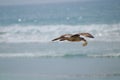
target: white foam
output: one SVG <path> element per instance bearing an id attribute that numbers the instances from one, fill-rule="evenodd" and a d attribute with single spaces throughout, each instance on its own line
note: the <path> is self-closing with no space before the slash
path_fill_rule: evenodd
<path id="1" fill-rule="evenodd" d="M 10 58 L 15 57 L 30 57 L 28 58 L 32 57 L 30 58 L 37 57 L 61 57 L 65 55 L 63 54 L 57 54 L 53 52 L 50 52 L 46 53 L 41 53 L 43 54 L 39 53 L 0 53 L 0 57 L 4 58 L 8 57 L 8 58 L 12 57 Z"/>
<path id="2" fill-rule="evenodd" d="M 107 54 L 92 54 L 87 56 L 92 57 L 97 57 L 95 58 L 100 57 L 110 57 L 108 58 L 113 57 L 120 57 L 120 53 L 111 53 Z"/>
<path id="3" fill-rule="evenodd" d="M 95 37 L 94 39 L 90 39 L 88 40 L 104 41 L 120 41 L 120 24 L 108 24 L 110 25 L 104 24 L 92 24 L 90 25 L 48 25 L 40 26 L 36 26 L 30 25 L 32 26 L 15 25 L 3 27 L 1 25 L 0 30 L 0 32 L 4 32 L 4 34 L 0 34 L 0 42 L 48 42 L 52 40 L 52 39 L 57 37 L 63 34 L 71 33 L 88 32 L 94 35 Z"/>
<path id="4" fill-rule="evenodd" d="M 98 54 L 80 54 L 66 53 L 57 53 L 49 51 L 50 52 L 45 52 L 31 53 L 0 53 L 0 58 L 12 58 L 21 57 L 21 58 L 25 57 L 29 58 L 42 57 L 53 57 L 51 58 L 58 57 L 65 57 L 63 58 L 68 57 L 84 57 L 97 58 L 107 58 L 105 57 L 110 58 L 117 58 L 118 57 L 119 58 L 120 57 L 120 53 L 112 53 Z"/>

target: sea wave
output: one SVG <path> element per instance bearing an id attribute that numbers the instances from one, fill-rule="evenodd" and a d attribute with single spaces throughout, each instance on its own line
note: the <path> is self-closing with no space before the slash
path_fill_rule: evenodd
<path id="1" fill-rule="evenodd" d="M 9 73 L 5 74 L 0 74 L 2 75 L 9 76 L 7 75 L 12 76 L 24 76 L 31 77 L 29 76 L 34 77 L 46 77 L 50 78 L 48 77 L 53 78 L 68 78 L 66 79 L 73 78 L 98 78 L 111 77 L 119 77 L 120 75 L 120 73 L 118 72 L 114 72 L 112 73 L 93 73 L 89 74 L 91 73 L 86 74 L 88 73 L 84 74 L 43 74 L 45 73 L 41 74 L 28 74 L 30 73 L 24 74 L 25 73 L 19 74 L 21 73 L 17 74 L 18 73 L 13 74 Z"/>
<path id="2" fill-rule="evenodd" d="M 120 53 L 114 53 L 100 54 L 72 54 L 74 53 L 69 54 L 71 53 L 67 54 L 69 53 L 59 54 L 52 52 L 48 52 L 50 53 L 0 53 L 0 58 L 55 58 L 59 57 L 64 58 L 72 58 L 77 57 L 86 58 L 84 57 L 89 58 L 119 58 L 120 57 Z"/>
<path id="3" fill-rule="evenodd" d="M 52 40 L 52 39 L 57 37 L 63 34 L 71 33 L 72 34 L 83 32 L 87 32 L 90 33 L 96 37 L 93 39 L 88 39 L 91 41 L 120 41 L 120 24 L 92 24 L 90 25 L 41 25 L 43 26 L 30 25 L 24 26 L 26 25 L 18 25 L 4 26 L 0 26 L 0 42 L 48 42 Z"/>

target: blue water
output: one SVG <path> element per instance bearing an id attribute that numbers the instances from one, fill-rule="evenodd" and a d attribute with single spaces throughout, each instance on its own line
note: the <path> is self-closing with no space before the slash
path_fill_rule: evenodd
<path id="1" fill-rule="evenodd" d="M 62 3 L 39 4 L 35 5 L 8 5 L 0 6 L 0 80 L 39 80 L 76 80 L 119 80 L 120 78 L 120 34 L 120 1 L 118 0 L 87 0 L 85 1 L 70 2 Z M 94 39 L 84 38 L 88 41 L 88 45 L 85 47 L 82 46 L 82 42 L 75 42 L 73 43 L 65 41 L 66 42 L 52 42 L 51 40 L 63 34 L 71 33 L 72 34 L 78 33 L 81 32 L 88 32 L 92 34 L 95 38 Z"/>
<path id="2" fill-rule="evenodd" d="M 90 24 L 114 24 L 119 23 L 120 19 L 119 17 L 120 15 L 120 9 L 119 5 L 120 1 L 119 0 L 113 1 L 115 0 L 95 0 L 97 1 L 77 2 L 68 3 L 52 4 L 48 4 L 32 5 L 14 6 L 0 6 L 0 25 L 12 25 L 16 24 L 33 25 L 64 25 L 73 25 Z"/>

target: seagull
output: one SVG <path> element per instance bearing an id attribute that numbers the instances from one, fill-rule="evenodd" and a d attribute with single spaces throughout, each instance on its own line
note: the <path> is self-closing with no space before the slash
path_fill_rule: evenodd
<path id="1" fill-rule="evenodd" d="M 51 41 L 57 41 L 55 40 L 63 41 L 68 40 L 66 41 L 74 42 L 78 42 L 83 41 L 83 46 L 86 46 L 88 44 L 86 40 L 87 39 L 85 39 L 82 37 L 81 36 L 92 38 L 94 38 L 94 36 L 89 33 L 79 33 L 75 34 L 67 34 L 61 35 L 61 36 L 54 39 Z"/>

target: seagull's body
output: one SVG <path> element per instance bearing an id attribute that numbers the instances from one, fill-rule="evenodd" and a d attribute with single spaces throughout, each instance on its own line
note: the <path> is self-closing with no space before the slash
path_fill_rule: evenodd
<path id="1" fill-rule="evenodd" d="M 85 46 L 87 45 L 87 41 L 82 37 L 79 36 L 83 36 L 91 38 L 94 38 L 91 34 L 87 33 L 79 33 L 77 34 L 66 34 L 62 35 L 59 37 L 52 40 L 52 41 L 56 41 L 57 40 L 62 41 L 66 40 L 72 42 L 76 42 L 83 41 L 83 43 L 84 41 L 83 46 Z"/>

